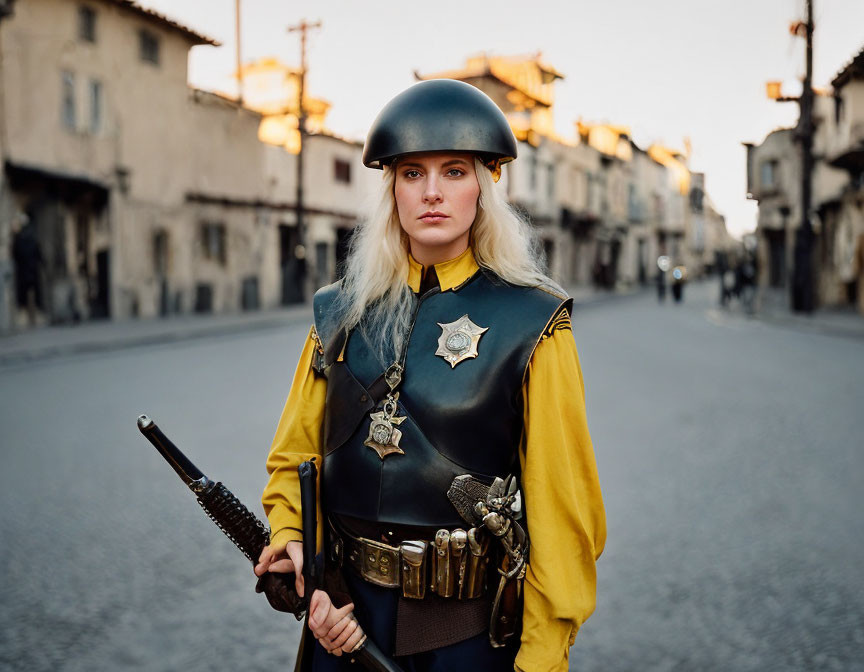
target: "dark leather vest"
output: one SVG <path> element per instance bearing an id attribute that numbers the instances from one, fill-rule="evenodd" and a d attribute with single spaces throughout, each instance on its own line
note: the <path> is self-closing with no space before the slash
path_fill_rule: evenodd
<path id="1" fill-rule="evenodd" d="M 518 449 L 523 426 L 521 389 L 529 360 L 548 323 L 565 307 L 569 309 L 572 299 L 543 289 L 512 286 L 484 268 L 452 291 L 429 290 L 419 299 L 408 343 L 397 414 L 407 419 L 399 425 L 403 454 L 393 454 L 381 459 L 376 451 L 366 445 L 373 405 L 368 390 L 384 369 L 359 332 L 350 334 L 342 361 L 325 362 L 328 387 L 324 426 L 325 453 L 322 474 L 322 500 L 325 511 L 372 521 L 419 526 L 455 527 L 464 524 L 445 495 L 455 476 L 468 473 L 487 482 L 518 471 Z M 454 368 L 435 352 L 443 329 L 437 324 L 454 322 L 466 313 L 475 324 L 489 329 L 480 338 L 477 357 L 460 362 Z M 336 331 L 338 317 L 331 308 L 340 288 L 338 283 L 319 289 L 314 298 L 315 327 L 329 353 L 342 339 Z"/>

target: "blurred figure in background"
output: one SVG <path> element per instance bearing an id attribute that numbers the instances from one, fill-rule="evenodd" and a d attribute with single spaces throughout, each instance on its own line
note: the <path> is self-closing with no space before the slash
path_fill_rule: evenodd
<path id="1" fill-rule="evenodd" d="M 666 288 L 666 274 L 671 266 L 671 262 L 668 256 L 662 254 L 657 261 L 658 271 L 656 277 L 656 283 L 658 300 L 661 304 L 665 300 Z"/>
<path id="2" fill-rule="evenodd" d="M 682 265 L 678 265 L 673 268 L 672 273 L 672 294 L 675 302 L 680 303 L 683 299 L 683 293 L 684 285 L 686 282 L 686 267 Z"/>
<path id="3" fill-rule="evenodd" d="M 26 215 L 21 215 L 22 227 L 14 238 L 12 254 L 15 265 L 16 295 L 17 303 L 20 308 L 26 308 L 29 326 L 36 326 L 37 320 L 37 308 L 43 307 L 39 290 L 39 272 L 44 260 L 36 235 L 35 227 Z"/>
<path id="4" fill-rule="evenodd" d="M 743 257 L 737 266 L 735 274 L 736 292 L 743 307 L 748 314 L 752 313 L 754 310 L 757 274 L 756 269 L 755 256 L 748 251 Z"/>

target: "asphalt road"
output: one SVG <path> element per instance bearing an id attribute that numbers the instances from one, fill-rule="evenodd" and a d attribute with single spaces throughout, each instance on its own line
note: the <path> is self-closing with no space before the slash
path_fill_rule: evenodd
<path id="1" fill-rule="evenodd" d="M 598 565 L 599 596 L 596 614 L 584 625 L 571 652 L 571 670 L 623 671 L 756 670 L 862 670 L 864 645 L 864 419 L 864 340 L 796 331 L 714 311 L 715 287 L 692 285 L 682 305 L 660 305 L 648 294 L 577 309 L 573 323 L 586 383 L 588 414 L 608 515 L 608 545 Z M 0 670 L 223 670 L 291 668 L 300 628 L 291 617 L 275 613 L 255 591 L 248 563 L 205 517 L 186 489 L 135 428 L 135 416 L 146 411 L 211 476 L 221 480 L 262 517 L 258 497 L 266 479 L 263 464 L 307 328 L 301 325 L 71 357 L 0 370 L 0 431 L 3 465 L 0 475 Z"/>

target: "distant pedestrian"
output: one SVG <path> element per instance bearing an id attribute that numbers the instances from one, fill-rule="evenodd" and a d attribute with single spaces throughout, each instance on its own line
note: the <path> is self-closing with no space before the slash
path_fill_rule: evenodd
<path id="1" fill-rule="evenodd" d="M 684 285 L 686 281 L 686 267 L 680 265 L 673 268 L 672 273 L 672 294 L 675 302 L 680 303 L 683 299 L 683 295 Z"/>
<path id="2" fill-rule="evenodd" d="M 36 235 L 35 226 L 25 216 L 24 224 L 15 237 L 13 244 L 12 256 L 15 263 L 16 297 L 18 307 L 27 310 L 29 326 L 35 326 L 37 318 L 37 308 L 42 308 L 42 300 L 39 283 L 39 272 L 44 261 Z"/>
<path id="3" fill-rule="evenodd" d="M 736 270 L 736 276 L 739 300 L 747 313 L 752 313 L 754 309 L 756 285 L 756 271 L 755 260 L 748 253 L 739 264 Z"/>
<path id="4" fill-rule="evenodd" d="M 671 265 L 669 257 L 663 255 L 658 258 L 657 263 L 658 271 L 655 277 L 657 291 L 658 303 L 664 303 L 666 292 L 666 275 Z"/>

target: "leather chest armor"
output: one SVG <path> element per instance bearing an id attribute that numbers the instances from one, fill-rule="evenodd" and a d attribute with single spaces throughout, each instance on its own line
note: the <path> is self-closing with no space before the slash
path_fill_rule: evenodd
<path id="1" fill-rule="evenodd" d="M 328 382 L 324 429 L 324 456 L 322 474 L 322 502 L 326 512 L 374 521 L 417 526 L 455 527 L 464 523 L 445 495 L 454 477 L 466 473 L 490 483 L 494 477 L 518 472 L 518 451 L 523 425 L 521 393 L 528 362 L 546 327 L 563 308 L 570 308 L 572 300 L 547 290 L 509 285 L 484 268 L 454 290 L 442 292 L 436 286 L 419 298 L 407 346 L 396 415 L 406 417 L 400 425 L 402 453 L 382 457 L 366 444 L 374 403 L 369 389 L 385 369 L 359 332 L 350 334 L 341 361 L 335 361 L 341 340 L 332 306 L 341 286 L 337 283 L 317 291 L 314 302 L 315 326 L 329 356 L 324 363 Z M 488 328 L 479 341 L 477 357 L 459 362 L 454 368 L 436 353 L 443 324 L 454 322 L 466 314 L 479 326 Z"/>

